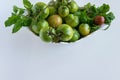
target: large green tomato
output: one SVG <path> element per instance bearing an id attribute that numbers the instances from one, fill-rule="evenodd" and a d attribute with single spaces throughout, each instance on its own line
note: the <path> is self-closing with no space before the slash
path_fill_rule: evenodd
<path id="1" fill-rule="evenodd" d="M 41 2 L 38 2 L 34 5 L 33 10 L 34 15 L 39 15 L 40 17 L 40 18 L 44 19 L 48 17 L 49 13 L 49 9 L 45 3 Z"/>
<path id="2" fill-rule="evenodd" d="M 90 34 L 90 26 L 87 24 L 81 24 L 79 27 L 79 31 L 82 36 L 86 36 Z"/>
<path id="3" fill-rule="evenodd" d="M 66 24 L 64 24 L 60 25 L 57 29 L 57 34 L 60 34 L 60 40 L 65 41 L 69 41 L 73 36 L 73 30 L 70 26 Z"/>
<path id="4" fill-rule="evenodd" d="M 56 14 L 57 11 L 55 7 L 53 6 L 48 6 L 49 10 L 49 15 L 52 15 Z"/>
<path id="5" fill-rule="evenodd" d="M 66 17 L 69 13 L 69 8 L 66 6 L 61 6 L 58 8 L 58 12 L 61 17 Z"/>
<path id="6" fill-rule="evenodd" d="M 72 15 L 74 14 L 69 14 L 66 18 L 65 16 L 65 20 L 66 24 L 70 25 L 72 27 L 77 27 L 79 24 L 79 17 L 77 16 Z"/>
<path id="7" fill-rule="evenodd" d="M 50 30 L 49 28 L 42 28 L 39 34 L 40 37 L 43 41 L 48 42 L 52 42 L 52 36 L 49 34 Z"/>
<path id="8" fill-rule="evenodd" d="M 51 27 L 57 27 L 62 24 L 62 18 L 58 15 L 53 15 L 48 18 L 48 22 Z"/>
<path id="9" fill-rule="evenodd" d="M 75 29 L 73 29 L 73 33 L 74 31 L 72 39 L 71 38 L 70 42 L 73 42 L 77 41 L 80 37 L 80 33 Z"/>
<path id="10" fill-rule="evenodd" d="M 75 1 L 71 1 L 68 5 L 70 12 L 73 13 L 77 11 L 78 11 L 79 7 Z"/>
<path id="11" fill-rule="evenodd" d="M 39 34 L 39 33 L 41 29 L 49 26 L 48 22 L 45 20 L 40 20 L 37 24 L 32 26 L 32 30 L 36 33 Z"/>

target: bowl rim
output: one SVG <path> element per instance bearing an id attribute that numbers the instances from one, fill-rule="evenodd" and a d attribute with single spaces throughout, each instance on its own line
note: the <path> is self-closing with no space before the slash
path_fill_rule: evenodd
<path id="1" fill-rule="evenodd" d="M 70 44 L 77 43 L 84 39 L 85 38 L 89 37 L 90 36 L 96 32 L 100 30 L 104 30 L 110 25 L 104 24 L 102 25 L 101 25 L 99 29 L 95 31 L 84 37 L 74 42 L 57 42 L 59 43 L 51 42 L 46 43 L 48 44 Z M 36 34 L 31 28 L 30 26 L 29 29 L 32 33 L 38 37 L 39 35 Z M 42 41 L 42 40 L 41 39 L 41 41 Z M 43 42 L 44 42 L 44 41 L 43 40 Z"/>

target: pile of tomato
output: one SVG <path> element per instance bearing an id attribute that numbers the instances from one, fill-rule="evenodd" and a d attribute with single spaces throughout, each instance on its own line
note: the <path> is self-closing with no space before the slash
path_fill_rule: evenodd
<path id="1" fill-rule="evenodd" d="M 76 2 L 72 0 L 71 1 L 65 0 L 59 0 L 53 1 L 55 0 L 48 2 L 48 5 L 43 2 L 38 2 L 34 5 L 33 10 L 33 14 L 38 17 L 36 17 L 37 19 L 37 21 L 33 22 L 31 27 L 30 30 L 40 37 L 43 41 L 48 42 L 56 42 L 54 43 L 63 42 L 74 42 L 81 39 L 82 38 L 90 34 L 91 33 L 92 33 L 90 25 L 87 23 L 81 23 L 80 19 L 79 21 L 79 16 L 75 15 L 75 14 L 80 8 Z M 105 20 L 106 19 L 102 16 L 99 16 L 99 15 L 95 17 L 93 21 L 94 21 L 94 24 L 99 25 L 100 25 L 104 24 Z M 68 2 L 65 2 L 66 1 Z"/>

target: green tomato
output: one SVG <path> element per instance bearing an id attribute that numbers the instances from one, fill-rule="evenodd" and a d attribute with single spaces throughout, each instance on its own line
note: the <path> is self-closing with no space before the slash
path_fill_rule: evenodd
<path id="1" fill-rule="evenodd" d="M 74 14 L 69 14 L 66 18 L 65 16 L 65 20 L 66 24 L 70 25 L 72 27 L 77 27 L 79 24 L 79 17 L 77 16 L 72 15 Z"/>
<path id="2" fill-rule="evenodd" d="M 32 29 L 36 34 L 40 34 L 39 33 L 41 29 L 49 26 L 48 22 L 45 20 L 41 20 L 36 24 L 38 25 L 34 25 L 33 24 Z"/>
<path id="3" fill-rule="evenodd" d="M 57 27 L 62 24 L 62 18 L 58 15 L 53 15 L 48 18 L 48 22 L 51 27 Z"/>
<path id="4" fill-rule="evenodd" d="M 48 4 L 48 6 L 55 6 L 56 2 L 57 1 L 51 0 Z"/>
<path id="5" fill-rule="evenodd" d="M 49 9 L 45 3 L 41 2 L 38 2 L 34 5 L 33 10 L 33 14 L 35 15 L 39 15 L 40 17 L 40 18 L 44 19 L 48 17 L 49 13 Z"/>
<path id="6" fill-rule="evenodd" d="M 49 15 L 52 15 L 56 14 L 56 10 L 57 11 L 55 7 L 54 6 L 50 6 L 48 7 L 49 9 Z"/>
<path id="7" fill-rule="evenodd" d="M 61 6 L 58 8 L 58 12 L 61 17 L 66 17 L 69 13 L 69 8 L 66 6 Z"/>
<path id="8" fill-rule="evenodd" d="M 87 24 L 81 24 L 79 27 L 79 31 L 82 36 L 86 36 L 90 34 L 90 26 Z"/>
<path id="9" fill-rule="evenodd" d="M 37 25 L 39 31 L 43 28 L 50 26 L 49 25 L 47 21 L 45 20 L 40 20 Z"/>
<path id="10" fill-rule="evenodd" d="M 77 11 L 78 11 L 79 7 L 75 1 L 71 1 L 68 5 L 70 12 L 73 13 Z"/>
<path id="11" fill-rule="evenodd" d="M 73 30 L 70 26 L 66 24 L 64 24 L 60 25 L 57 29 L 57 34 L 60 34 L 60 40 L 65 41 L 69 41 L 73 36 Z"/>
<path id="12" fill-rule="evenodd" d="M 50 31 L 49 27 L 47 28 L 42 28 L 39 34 L 40 37 L 43 41 L 48 42 L 52 42 L 52 37 L 49 33 Z"/>
<path id="13" fill-rule="evenodd" d="M 70 42 L 74 42 L 78 40 L 79 40 L 80 36 L 80 33 L 75 29 L 73 29 L 73 33 L 74 31 L 72 39 L 71 38 Z"/>

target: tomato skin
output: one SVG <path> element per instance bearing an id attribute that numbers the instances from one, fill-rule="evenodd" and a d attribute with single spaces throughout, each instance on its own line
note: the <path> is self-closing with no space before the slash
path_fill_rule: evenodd
<path id="1" fill-rule="evenodd" d="M 49 25 L 47 21 L 45 20 L 40 20 L 37 25 L 39 31 L 43 28 L 50 26 Z"/>
<path id="2" fill-rule="evenodd" d="M 94 20 L 94 22 L 96 25 L 100 25 L 104 24 L 105 20 L 106 19 L 102 16 L 96 16 Z"/>
<path id="3" fill-rule="evenodd" d="M 40 13 L 40 17 L 38 18 L 42 19 L 46 19 L 48 17 L 49 13 L 49 9 L 47 8 L 41 12 Z"/>
<path id="4" fill-rule="evenodd" d="M 49 35 L 49 27 L 47 28 L 42 28 L 39 34 L 39 35 L 42 41 L 43 40 L 45 42 L 52 42 L 52 37 L 53 36 Z"/>
<path id="5" fill-rule="evenodd" d="M 39 34 L 39 29 L 38 31 L 37 25 L 32 25 L 32 28 L 31 28 L 34 33 Z"/>
<path id="6" fill-rule="evenodd" d="M 41 20 L 35 25 L 36 24 L 32 25 L 32 29 L 36 34 L 40 34 L 39 33 L 42 28 L 49 27 L 49 25 L 47 21 L 45 20 Z"/>
<path id="7" fill-rule="evenodd" d="M 40 18 L 44 19 L 48 17 L 49 13 L 49 9 L 45 3 L 43 2 L 37 2 L 34 6 L 32 10 L 33 10 L 33 13 L 35 16 L 40 15 Z"/>
<path id="8" fill-rule="evenodd" d="M 75 1 L 71 1 L 68 6 L 71 13 L 73 13 L 77 11 L 78 11 L 79 7 Z"/>
<path id="9" fill-rule="evenodd" d="M 55 7 L 53 6 L 48 6 L 49 10 L 49 15 L 53 15 L 57 13 L 57 11 Z"/>
<path id="10" fill-rule="evenodd" d="M 70 25 L 72 27 L 77 27 L 79 24 L 79 17 L 77 16 L 72 15 L 74 14 L 69 14 L 66 18 L 65 16 L 65 20 L 66 24 Z"/>
<path id="11" fill-rule="evenodd" d="M 68 41 L 72 38 L 73 34 L 73 30 L 70 26 L 66 24 L 64 24 L 60 25 L 57 29 L 57 33 L 62 35 L 60 35 L 60 40 L 63 41 Z"/>
<path id="12" fill-rule="evenodd" d="M 34 6 L 34 8 L 38 11 L 42 10 L 43 9 L 47 6 L 44 2 L 37 2 Z"/>
<path id="13" fill-rule="evenodd" d="M 90 34 L 90 26 L 87 24 L 81 24 L 79 27 L 79 31 L 82 36 L 86 36 Z"/>
<path id="14" fill-rule="evenodd" d="M 59 15 L 62 17 L 66 17 L 69 13 L 69 8 L 66 6 L 60 6 L 58 10 Z"/>
<path id="15" fill-rule="evenodd" d="M 80 33 L 75 29 L 73 29 L 73 33 L 74 31 L 72 39 L 71 38 L 70 42 L 73 42 L 77 41 L 80 37 Z"/>
<path id="16" fill-rule="evenodd" d="M 58 15 L 53 15 L 48 18 L 48 22 L 50 26 L 55 28 L 62 24 L 62 18 Z"/>

